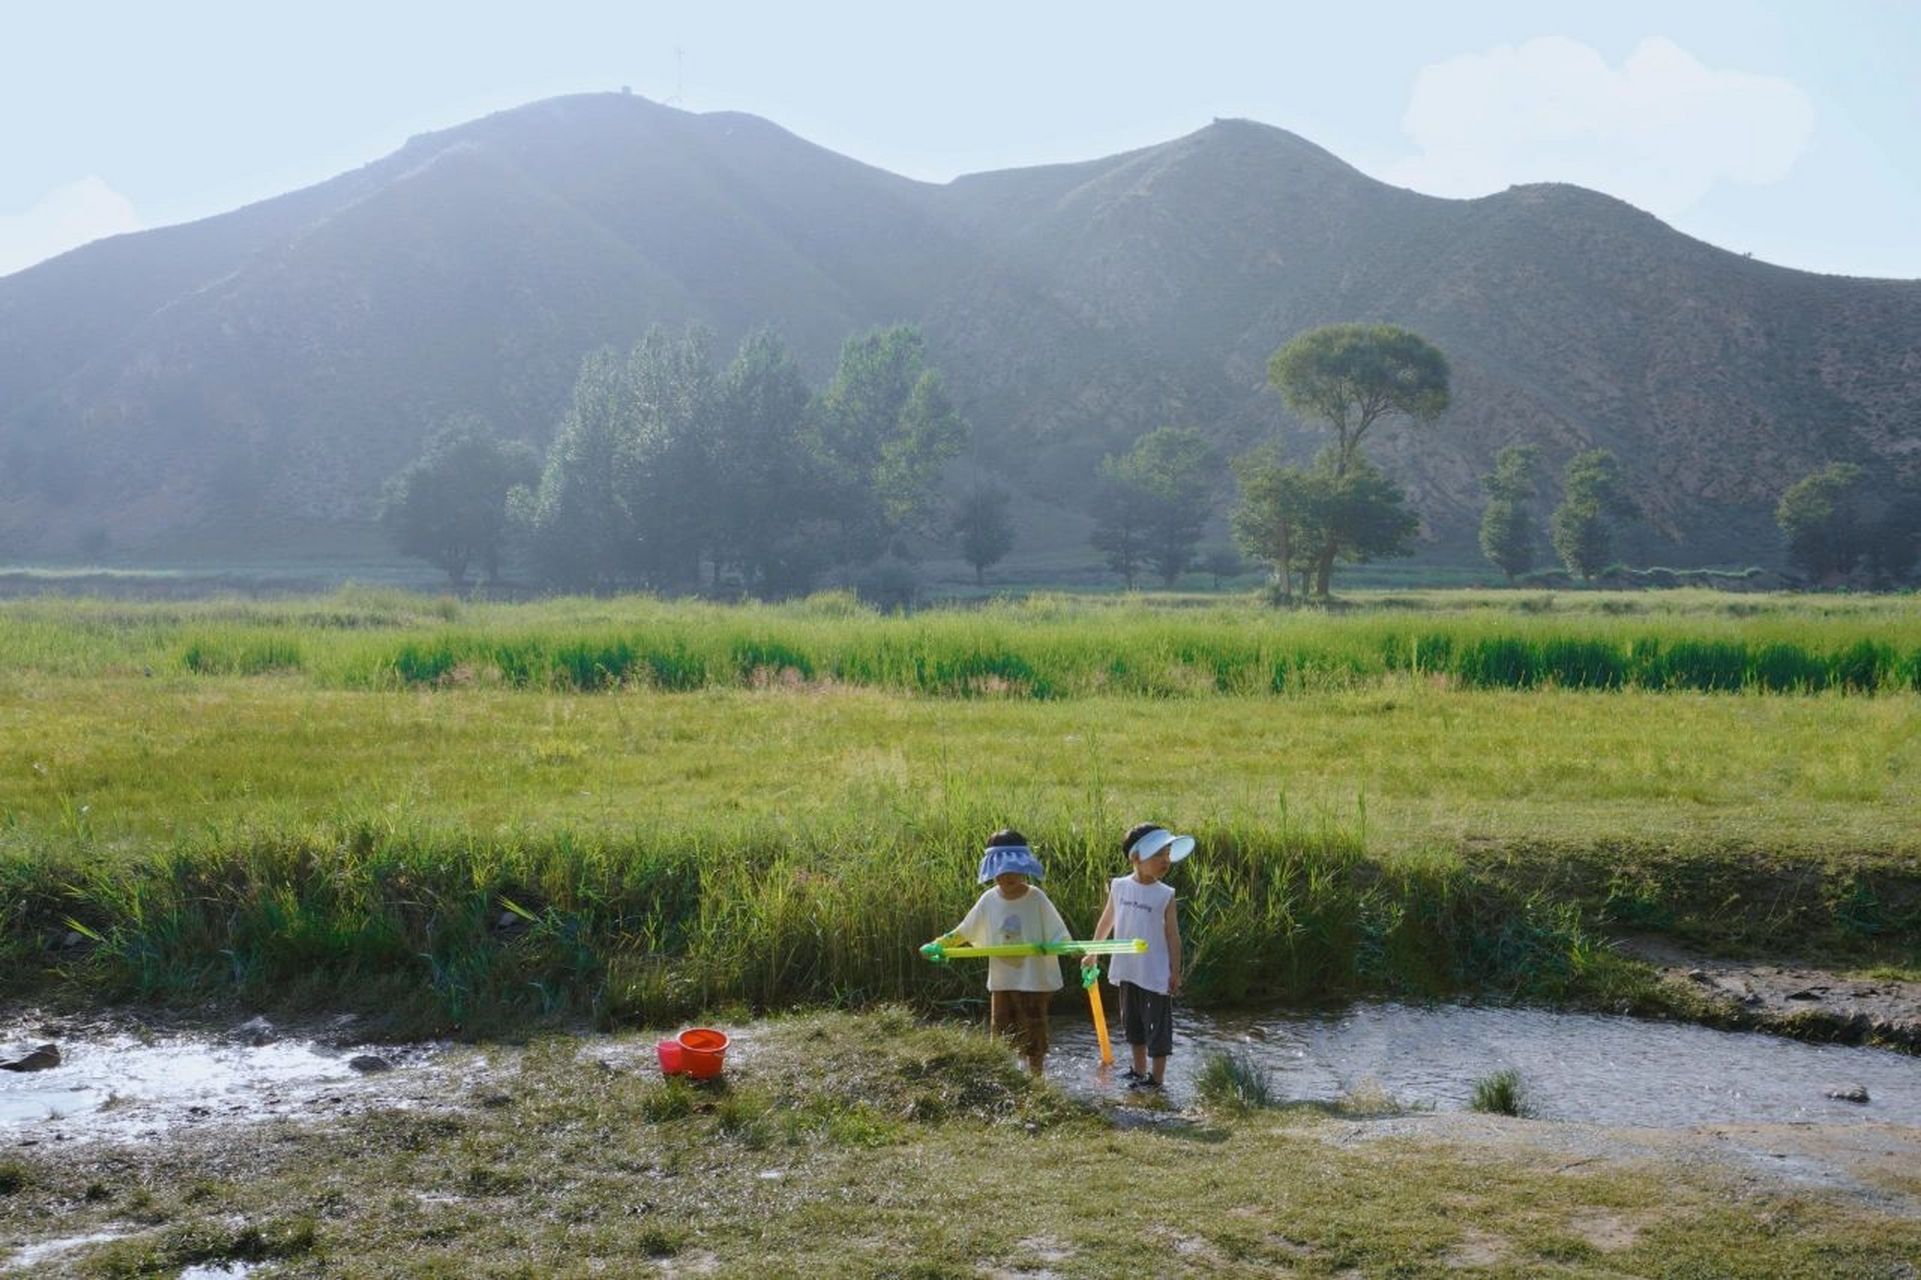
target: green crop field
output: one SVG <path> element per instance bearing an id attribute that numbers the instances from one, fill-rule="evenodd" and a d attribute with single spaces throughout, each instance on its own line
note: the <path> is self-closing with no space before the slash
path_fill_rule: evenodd
<path id="1" fill-rule="evenodd" d="M 610 1019 L 664 1017 L 717 1000 L 779 1005 L 945 997 L 911 947 L 951 923 L 971 898 L 974 849 L 995 826 L 1017 824 L 1044 847 L 1051 893 L 1077 928 L 1090 926 L 1121 830 L 1147 816 L 1198 831 L 1204 854 L 1181 870 L 1198 1000 L 1324 999 L 1370 991 L 1488 991 L 1620 1005 L 1654 1000 L 1644 979 L 1603 945 L 1610 930 L 1655 927 L 1724 948 L 1809 950 L 1852 963 L 1913 965 L 1918 913 L 1921 608 L 1914 599 L 1448 592 L 1371 596 L 1340 612 L 1287 613 L 1180 598 L 1046 598 L 883 618 L 840 596 L 749 608 L 631 599 L 480 605 L 390 593 L 344 592 L 329 597 L 160 605 L 38 600 L 0 609 L 0 947 L 8 986 L 177 999 L 377 1000 L 419 1027 L 574 1011 Z"/>

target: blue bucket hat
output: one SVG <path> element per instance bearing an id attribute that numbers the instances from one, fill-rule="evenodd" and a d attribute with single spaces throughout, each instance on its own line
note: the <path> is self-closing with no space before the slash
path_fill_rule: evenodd
<path id="1" fill-rule="evenodd" d="M 988 847 L 980 863 L 978 880 L 983 884 L 991 882 L 999 875 L 1009 873 L 1019 873 L 1037 880 L 1044 877 L 1044 869 L 1041 862 L 1029 846 L 1022 845 Z"/>

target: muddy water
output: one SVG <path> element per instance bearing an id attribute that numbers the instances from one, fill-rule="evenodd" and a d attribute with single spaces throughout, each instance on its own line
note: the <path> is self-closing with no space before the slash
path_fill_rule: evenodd
<path id="1" fill-rule="evenodd" d="M 1829 1124 L 1872 1121 L 1921 1126 L 1921 1057 L 1867 1047 L 1808 1044 L 1762 1034 L 1622 1017 L 1509 1008 L 1378 1004 L 1354 1006 L 1335 1016 L 1268 1018 L 1212 1017 L 1177 1009 L 1175 1047 L 1166 1080 L 1175 1103 L 1193 1099 L 1193 1077 L 1210 1051 L 1242 1051 L 1267 1071 L 1277 1098 L 1326 1102 L 1376 1087 L 1404 1106 L 1465 1109 L 1478 1079 L 1509 1067 L 1518 1072 L 1535 1116 L 1546 1119 L 1633 1126 L 1677 1127 L 1740 1122 Z M 1127 1091 L 1099 1067 L 1091 1021 L 1084 1016 L 1055 1018 L 1048 1074 L 1071 1091 L 1090 1096 L 1125 1096 Z M 1861 1084 L 1871 1096 L 1866 1105 L 1829 1099 L 1827 1089 Z M 1119 1071 L 1130 1063 L 1113 1008 L 1109 1008 Z"/>
<path id="2" fill-rule="evenodd" d="M 1862 1047 L 1806 1044 L 1757 1033 L 1724 1032 L 1685 1024 L 1532 1009 L 1374 1004 L 1312 1017 L 1211 1017 L 1182 1009 L 1167 1081 L 1173 1102 L 1192 1101 L 1195 1075 L 1210 1051 L 1235 1049 L 1267 1071 L 1276 1098 L 1328 1102 L 1356 1092 L 1382 1092 L 1405 1107 L 1464 1109 L 1477 1080 L 1503 1068 L 1518 1071 L 1535 1116 L 1606 1125 L 1674 1127 L 1735 1123 L 1846 1123 L 1876 1121 L 1921 1126 L 1921 1057 Z M 378 1049 L 395 1070 L 365 1077 L 348 1066 L 356 1052 L 305 1038 L 258 1045 L 201 1038 L 140 1038 L 121 1031 L 97 1031 L 62 1039 L 63 1064 L 40 1074 L 0 1073 L 0 1147 L 64 1140 L 142 1138 L 192 1123 L 242 1123 L 284 1116 L 320 1118 L 368 1108 L 432 1101 L 509 1066 L 513 1051 L 429 1046 Z M 1072 1092 L 1091 1097 L 1128 1097 L 1112 1073 L 1099 1071 L 1092 1027 L 1085 1015 L 1055 1018 L 1048 1075 Z M 29 1048 L 39 1040 L 24 1027 L 0 1025 L 0 1051 Z M 1857 1084 L 1869 1092 L 1866 1105 L 1829 1099 L 1827 1090 Z M 1127 1047 L 1117 1042 L 1118 1066 L 1127 1065 Z M 742 1027 L 743 1050 L 749 1050 L 753 1030 Z M 583 1038 L 584 1052 L 606 1040 Z"/>
<path id="3" fill-rule="evenodd" d="M 64 1058 L 58 1067 L 34 1073 L 0 1073 L 0 1146 L 84 1138 L 123 1140 L 150 1136 L 184 1124 L 260 1120 L 280 1116 L 320 1116 L 366 1104 L 407 1105 L 409 1087 L 469 1056 L 435 1046 L 345 1050 L 310 1039 L 289 1039 L 258 1045 L 183 1036 L 141 1037 L 122 1031 L 95 1031 L 57 1039 Z M 17 1026 L 0 1026 L 0 1050 L 27 1048 L 45 1039 Z M 348 1065 L 361 1052 L 375 1052 L 393 1064 L 393 1071 L 365 1076 Z"/>

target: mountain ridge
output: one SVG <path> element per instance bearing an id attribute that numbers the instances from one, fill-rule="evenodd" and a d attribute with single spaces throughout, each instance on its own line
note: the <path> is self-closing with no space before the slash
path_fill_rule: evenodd
<path id="1" fill-rule="evenodd" d="M 471 410 L 538 444 L 552 428 L 584 353 L 632 342 L 649 323 L 707 322 L 727 345 L 757 324 L 774 324 L 817 378 L 846 334 L 879 323 L 918 322 L 978 433 L 984 465 L 1047 498 L 1089 488 L 1098 457 L 1169 421 L 1199 426 L 1230 452 L 1277 433 L 1301 457 L 1319 442 L 1265 387 L 1265 357 L 1300 328 L 1345 319 L 1401 322 L 1436 340 L 1456 365 L 1455 408 L 1435 430 L 1386 432 L 1376 448 L 1440 543 L 1470 554 L 1480 475 L 1503 443 L 1538 441 L 1554 467 L 1581 447 L 1614 447 L 1647 501 L 1629 553 L 1682 563 L 1771 555 L 1773 496 L 1818 464 L 1845 459 L 1910 474 L 1921 464 L 1921 283 L 1819 275 L 1750 259 L 1687 237 L 1621 200 L 1567 184 L 1530 184 L 1463 201 L 1383 184 L 1298 134 L 1250 120 L 1222 119 L 1166 142 L 1096 159 L 923 182 L 864 165 L 743 112 L 693 113 L 623 94 L 551 98 L 418 136 L 360 169 L 196 223 L 113 237 L 0 279 L 0 541 L 54 555 L 97 527 L 124 544 L 265 509 L 339 522 L 365 520 L 385 476 L 408 459 L 438 417 Z"/>

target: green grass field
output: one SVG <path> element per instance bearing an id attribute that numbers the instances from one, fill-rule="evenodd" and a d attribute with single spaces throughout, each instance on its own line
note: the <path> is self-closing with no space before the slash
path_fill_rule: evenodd
<path id="1" fill-rule="evenodd" d="M 761 1005 L 942 996 L 910 954 L 969 902 L 975 845 L 995 826 L 1016 824 L 1040 841 L 1057 872 L 1048 885 L 1072 923 L 1091 923 L 1120 831 L 1145 816 L 1200 831 L 1204 854 L 1183 870 L 1198 999 L 1318 999 L 1366 991 L 1502 990 L 1551 999 L 1642 1001 L 1645 989 L 1597 945 L 1612 928 L 1661 927 L 1716 946 L 1809 951 L 1860 964 L 1915 964 L 1921 702 L 1909 672 L 1921 645 L 1921 610 L 1912 598 L 1446 593 L 1371 596 L 1343 612 L 1286 614 L 1172 598 L 1039 599 L 885 619 L 838 595 L 772 608 L 591 600 L 481 606 L 384 592 L 155 606 L 43 600 L 0 608 L 0 944 L 12 984 L 189 1000 L 223 992 L 325 1002 L 378 986 L 424 1025 L 474 1022 L 491 1010 L 654 1016 L 726 999 Z M 47 947 L 70 931 L 97 939 L 74 954 Z"/>

